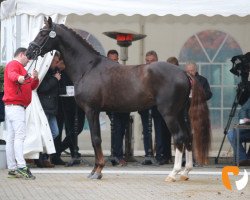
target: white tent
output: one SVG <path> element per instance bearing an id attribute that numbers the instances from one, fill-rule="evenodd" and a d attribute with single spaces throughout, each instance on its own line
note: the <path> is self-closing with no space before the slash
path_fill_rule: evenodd
<path id="1" fill-rule="evenodd" d="M 217 1 L 215 0 L 161 0 L 154 1 L 150 0 L 106 0 L 102 1 L 96 0 L 76 0 L 72 1 L 64 0 L 46 0 L 42 1 L 36 0 L 9 0 L 3 3 L 1 13 L 1 18 L 3 19 L 12 16 L 26 14 L 36 16 L 40 14 L 51 15 L 57 13 L 66 16 L 73 13 L 78 15 L 91 14 L 95 15 L 108 14 L 114 16 L 120 14 L 131 16 L 137 14 L 144 16 L 153 14 L 161 16 L 168 15 L 180 16 L 186 14 L 192 16 L 202 15 L 211 16 L 217 15 L 228 16 L 232 15 L 245 16 L 250 14 L 250 2 L 247 0 L 230 0 L 232 1 L 222 0 Z"/>
<path id="2" fill-rule="evenodd" d="M 13 51 L 20 46 L 28 46 L 29 42 L 33 40 L 38 31 L 43 26 L 43 16 L 51 16 L 54 22 L 59 23 L 73 24 L 77 28 L 81 27 L 79 20 L 91 21 L 107 19 L 111 21 L 115 19 L 116 22 L 120 20 L 124 24 L 128 23 L 132 24 L 130 16 L 137 20 L 140 26 L 134 26 L 141 34 L 144 30 L 143 22 L 145 17 L 150 18 L 153 22 L 156 16 L 168 17 L 168 20 L 172 22 L 175 16 L 179 16 L 185 19 L 191 16 L 199 16 L 203 18 L 218 16 L 215 18 L 228 17 L 228 21 L 232 20 L 236 24 L 234 29 L 238 28 L 237 24 L 241 17 L 245 22 L 250 13 L 250 0 L 231 0 L 233 1 L 223 0 L 218 1 L 212 0 L 159 0 L 155 1 L 149 0 L 78 0 L 71 1 L 65 0 L 8 0 L 2 2 L 1 7 L 1 62 L 4 63 L 12 59 Z M 50 131 L 44 113 L 40 112 L 42 109 L 35 91 L 32 97 L 32 103 L 27 110 L 28 134 L 28 138 L 25 151 L 29 157 L 35 153 L 41 151 L 42 147 L 42 142 L 41 135 L 48 151 L 53 153 L 54 149 L 50 148 L 52 141 L 49 133 Z M 47 55 L 44 59 L 38 61 L 37 67 L 40 79 L 44 76 L 51 62 L 51 56 Z M 245 31 L 250 30 L 248 25 Z M 105 22 L 101 25 L 106 26 Z M 171 33 L 174 34 L 183 34 L 181 33 Z"/>
<path id="3" fill-rule="evenodd" d="M 43 16 L 53 16 L 56 22 L 65 23 L 68 15 L 88 16 L 89 14 L 102 17 L 106 15 L 113 16 L 117 16 L 121 15 L 126 16 L 140 16 L 137 21 L 144 21 L 141 17 L 150 16 L 199 16 L 224 16 L 222 17 L 235 16 L 244 17 L 250 15 L 250 2 L 247 0 L 234 0 L 230 1 L 224 0 L 217 1 L 213 0 L 188 0 L 184 1 L 180 0 L 157 0 L 157 2 L 150 0 L 107 0 L 103 1 L 95 0 L 76 0 L 72 1 L 64 0 L 46 0 L 42 1 L 36 0 L 6 0 L 1 3 L 1 53 L 1 62 L 4 63 L 12 57 L 14 49 L 18 46 L 27 46 L 36 34 L 38 29 L 43 25 Z M 8 42 L 8 46 L 4 45 Z"/>

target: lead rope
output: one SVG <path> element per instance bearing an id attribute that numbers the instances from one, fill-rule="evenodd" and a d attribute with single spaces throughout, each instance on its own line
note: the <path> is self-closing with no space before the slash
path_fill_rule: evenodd
<path id="1" fill-rule="evenodd" d="M 30 68 L 31 68 L 34 63 L 35 60 L 35 64 L 34 71 L 36 69 L 37 61 L 38 60 L 36 55 L 36 59 L 33 60 L 30 66 L 27 71 L 27 73 L 24 77 L 25 80 L 27 80 L 31 78 L 31 74 L 29 73 L 28 72 Z M 16 93 L 17 95 L 20 91 L 22 94 L 21 85 L 22 85 L 30 83 L 31 82 L 28 82 L 21 84 L 17 81 L 16 83 L 18 87 Z"/>

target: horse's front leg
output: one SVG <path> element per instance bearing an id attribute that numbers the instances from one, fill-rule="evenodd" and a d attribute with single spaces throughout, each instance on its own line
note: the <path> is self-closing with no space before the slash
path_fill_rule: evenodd
<path id="1" fill-rule="evenodd" d="M 85 111 L 89 124 L 91 137 L 92 145 L 94 149 L 95 157 L 95 165 L 92 171 L 89 175 L 88 177 L 92 179 L 101 179 L 102 177 L 102 170 L 105 164 L 103 153 L 101 145 L 102 140 L 101 139 L 100 127 L 99 116 L 100 112 L 93 109 L 85 109 Z"/>

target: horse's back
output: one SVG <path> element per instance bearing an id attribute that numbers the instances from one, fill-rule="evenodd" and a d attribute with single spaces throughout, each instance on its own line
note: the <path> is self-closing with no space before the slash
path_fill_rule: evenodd
<path id="1" fill-rule="evenodd" d="M 185 72 L 177 66 L 166 62 L 154 62 L 149 65 L 148 66 L 148 72 L 153 74 L 157 76 L 162 76 L 162 79 L 163 77 L 165 81 L 173 82 L 177 82 L 186 84 L 187 80 L 187 76 Z"/>
<path id="2" fill-rule="evenodd" d="M 188 97 L 190 90 L 190 83 L 188 78 L 186 74 L 183 70 L 176 66 L 166 62 L 155 62 L 149 65 L 147 70 L 149 75 L 149 81 L 153 83 L 154 88 L 160 96 L 164 96 L 166 98 L 176 98 L 177 96 L 185 98 Z M 162 94 L 165 93 L 165 95 Z"/>
<path id="3" fill-rule="evenodd" d="M 154 97 L 155 104 L 157 105 L 158 109 L 162 115 L 167 113 L 171 115 L 175 115 L 185 108 L 187 100 L 188 100 L 191 86 L 187 76 L 183 70 L 176 66 L 169 63 L 163 62 L 155 62 L 145 66 L 147 70 L 148 78 L 148 84 L 151 88 L 152 93 Z"/>
<path id="4" fill-rule="evenodd" d="M 98 66 L 86 75 L 82 83 L 81 90 L 78 90 L 85 102 L 105 111 L 109 110 L 116 111 L 134 111 L 148 108 L 162 102 L 171 102 L 183 93 L 188 95 L 187 89 L 188 85 L 187 81 L 187 77 L 183 71 L 175 66 L 164 62 L 158 62 L 147 65 L 133 65 L 127 66 L 112 62 L 109 60 L 104 59 Z"/>

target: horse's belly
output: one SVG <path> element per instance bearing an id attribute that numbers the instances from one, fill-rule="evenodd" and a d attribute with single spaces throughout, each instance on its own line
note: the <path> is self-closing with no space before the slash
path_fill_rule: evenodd
<path id="1" fill-rule="evenodd" d="M 106 111 L 123 112 L 130 112 L 147 109 L 155 105 L 156 104 L 152 101 L 141 101 L 137 99 L 138 100 L 130 101 L 126 101 L 123 99 L 118 100 L 120 101 L 110 102 L 106 102 L 102 105 L 101 110 Z"/>

